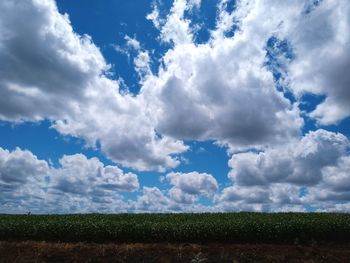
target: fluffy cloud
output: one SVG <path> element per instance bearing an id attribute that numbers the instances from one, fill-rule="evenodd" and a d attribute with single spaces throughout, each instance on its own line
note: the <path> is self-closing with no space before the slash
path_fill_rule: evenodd
<path id="1" fill-rule="evenodd" d="M 179 200 L 178 197 L 174 197 L 173 192 L 174 188 L 162 190 L 156 187 L 143 187 L 142 195 L 139 195 L 135 201 L 131 201 L 128 205 L 129 211 L 138 212 L 203 212 L 211 212 L 218 211 L 218 207 L 203 205 L 196 201 L 193 201 L 193 194 L 191 197 L 187 197 L 181 196 Z M 192 202 L 187 202 L 189 200 Z M 179 190 L 178 188 L 175 189 Z M 184 193 L 181 194 L 184 195 Z"/>
<path id="2" fill-rule="evenodd" d="M 60 169 L 53 170 L 52 177 L 52 183 L 54 188 L 63 192 L 81 194 L 85 195 L 92 191 L 96 187 L 106 190 L 115 191 L 136 191 L 139 187 L 138 179 L 136 175 L 132 173 L 123 173 L 122 170 L 115 166 L 105 166 L 96 158 L 87 159 L 83 154 L 77 154 L 76 155 L 64 156 L 59 160 L 60 165 Z"/>
<path id="3" fill-rule="evenodd" d="M 348 51 L 350 47 L 350 4 L 348 1 L 336 0 L 323 0 L 307 14 L 301 16 L 295 23 L 295 27 L 291 31 L 287 37 L 290 40 L 296 54 L 296 58 L 291 64 L 289 68 L 290 82 L 291 88 L 298 94 L 309 92 L 322 95 L 326 95 L 326 99 L 311 112 L 310 116 L 317 119 L 320 123 L 326 125 L 336 123 L 350 115 L 350 78 L 348 72 L 350 65 L 350 56 Z"/>
<path id="4" fill-rule="evenodd" d="M 322 172 L 323 176 L 323 180 L 317 185 L 309 189 L 308 195 L 305 196 L 305 202 L 319 204 L 326 209 L 333 207 L 332 211 L 337 208 L 341 207 L 341 204 L 348 203 L 350 200 L 350 189 L 349 185 L 350 173 L 350 156 L 344 156 L 339 160 L 338 165 L 324 168 Z M 338 203 L 338 206 L 337 206 L 333 203 Z M 349 207 L 345 210 L 349 211 Z"/>
<path id="5" fill-rule="evenodd" d="M 253 43 L 258 43 L 263 39 L 274 37 L 287 41 L 294 54 L 292 61 L 285 61 L 280 64 L 287 68 L 287 84 L 297 98 L 301 99 L 304 94 L 309 93 L 326 96 L 325 100 L 317 106 L 315 110 L 310 113 L 311 117 L 316 119 L 320 124 L 325 125 L 337 123 L 350 115 L 349 100 L 350 102 L 349 87 L 350 80 L 347 73 L 350 59 L 348 52 L 350 37 L 350 6 L 349 2 L 340 0 L 306 1 L 285 1 L 267 0 L 259 1 L 245 0 L 239 2 L 234 16 L 239 22 L 243 34 L 246 34 Z"/>
<path id="6" fill-rule="evenodd" d="M 141 170 L 163 170 L 168 167 L 175 167 L 180 162 L 173 156 L 187 150 L 183 143 L 164 136 L 160 138 L 154 129 L 152 117 L 145 107 L 145 101 L 128 94 L 120 95 L 118 82 L 108 79 L 104 74 L 109 67 L 106 63 L 100 51 L 92 42 L 89 36 L 80 36 L 74 33 L 67 15 L 62 15 L 58 12 L 55 2 L 51 0 L 40 1 L 34 0 L 19 3 L 9 0 L 5 0 L 0 3 L 0 27 L 5 32 L 0 39 L 0 90 L 1 94 L 0 119 L 10 121 L 34 121 L 48 118 L 53 121 L 53 127 L 65 135 L 71 135 L 85 139 L 89 146 L 94 147 L 99 143 L 102 150 L 112 161 Z M 141 74 L 147 73 L 147 54 L 141 54 L 135 62 Z M 139 43 L 129 37 L 130 45 L 139 49 Z"/>
<path id="7" fill-rule="evenodd" d="M 60 212 L 65 211 L 87 211 L 90 209 L 103 210 L 103 205 L 110 205 L 105 209 L 110 210 L 119 208 L 115 206 L 123 199 L 119 195 L 120 192 L 129 192 L 138 190 L 139 184 L 137 176 L 132 173 L 125 173 L 116 166 L 105 166 L 96 158 L 89 159 L 85 156 L 81 154 L 77 154 L 69 156 L 63 156 L 59 161 L 59 167 L 55 168 L 51 166 L 44 160 L 40 160 L 30 152 L 26 150 L 22 150 L 18 148 L 14 151 L 10 151 L 0 148 L 0 199 L 1 211 L 7 211 L 11 208 L 19 212 L 30 210 L 42 212 L 50 212 L 50 209 L 56 209 Z"/>
<path id="8" fill-rule="evenodd" d="M 86 92 L 90 82 L 108 68 L 101 53 L 88 36 L 80 36 L 74 33 L 71 26 L 67 15 L 59 15 L 54 1 L 40 1 L 34 0 L 22 2 L 7 0 L 0 2 L 0 28 L 3 33 L 0 39 L 0 84 L 1 88 L 0 109 L 0 115 L 1 119 L 18 121 L 23 120 L 39 120 L 45 118 L 57 118 L 72 111 L 86 100 Z"/>
<path id="9" fill-rule="evenodd" d="M 271 72 L 264 66 L 266 53 L 265 48 L 266 42 L 269 36 L 250 38 L 250 32 L 240 31 L 232 38 L 226 38 L 223 33 L 228 30 L 234 24 L 227 25 L 224 18 L 219 18 L 217 27 L 208 43 L 202 44 L 194 44 L 192 31 L 189 21 L 183 17 L 189 7 L 188 2 L 183 1 L 175 1 L 170 14 L 161 30 L 161 36 L 164 41 L 171 41 L 175 45 L 163 57 L 164 67 L 161 67 L 157 76 L 151 76 L 145 81 L 140 94 L 151 102 L 157 117 L 156 128 L 160 133 L 180 139 L 199 140 L 216 140 L 220 142 L 229 144 L 232 148 L 245 147 L 259 147 L 284 141 L 299 135 L 300 128 L 303 124 L 298 108 L 285 98 L 282 92 L 276 90 Z"/>
<path id="10" fill-rule="evenodd" d="M 166 179 L 174 186 L 169 190 L 169 194 L 171 199 L 178 203 L 191 204 L 197 201 L 200 196 L 210 196 L 214 194 L 218 189 L 218 185 L 216 179 L 212 175 L 204 173 L 193 172 L 189 173 L 170 173 L 166 175 Z"/>
<path id="11" fill-rule="evenodd" d="M 346 183 L 349 178 L 349 169 L 350 159 L 348 151 L 350 145 L 348 140 L 344 135 L 323 130 L 318 130 L 307 134 L 298 141 L 291 142 L 283 146 L 271 148 L 259 153 L 251 152 L 234 154 L 229 162 L 231 169 L 229 176 L 235 185 L 223 189 L 221 193 L 215 197 L 217 209 L 230 210 L 282 211 L 286 210 L 299 211 L 305 210 L 306 205 L 322 210 L 341 211 L 339 204 L 350 200 L 350 190 Z"/>
<path id="12" fill-rule="evenodd" d="M 238 184 L 247 186 L 252 185 L 264 185 L 279 182 L 284 182 L 293 183 L 299 185 L 314 185 L 318 183 L 322 180 L 322 170 L 324 167 L 337 165 L 340 158 L 346 154 L 346 150 L 350 143 L 344 135 L 337 133 L 328 132 L 324 130 L 318 130 L 309 133 L 299 141 L 266 150 L 265 152 L 255 153 L 251 152 L 236 154 L 229 160 L 229 165 L 232 169 L 229 175 L 232 180 Z"/>
<path id="13" fill-rule="evenodd" d="M 266 66 L 266 44 L 272 36 L 287 39 L 296 55 L 288 69 L 288 84 L 295 93 L 310 92 L 327 95 L 326 100 L 310 115 L 327 124 L 340 120 L 348 114 L 347 80 L 344 71 L 349 60 L 345 52 L 349 41 L 347 32 L 349 7 L 348 3 L 336 1 L 322 1 L 316 7 L 305 2 L 266 0 L 257 2 L 246 0 L 239 2 L 233 11 L 227 11 L 227 1 L 219 1 L 217 23 L 208 42 L 203 44 L 194 43 L 194 30 L 187 15 L 193 8 L 200 8 L 201 1 L 175 0 L 167 18 L 161 20 L 156 6 L 148 18 L 155 22 L 162 40 L 173 44 L 163 57 L 158 73 L 154 76 L 150 70 L 150 55 L 135 38 L 126 37 L 127 44 L 138 52 L 134 60 L 135 68 L 140 77 L 141 93 L 135 96 L 119 92 L 118 82 L 110 79 L 104 75 L 109 68 L 102 55 L 89 36 L 81 36 L 73 32 L 68 16 L 60 14 L 53 0 L 38 1 L 33 0 L 22 3 L 6 0 L 1 3 L 0 27 L 3 33 L 0 39 L 0 76 L 1 94 L 0 119 L 10 121 L 35 121 L 47 118 L 53 122 L 53 127 L 63 134 L 83 138 L 89 147 L 99 147 L 109 159 L 117 163 L 140 170 L 163 170 L 178 166 L 180 160 L 175 156 L 188 150 L 182 140 L 213 140 L 227 145 L 233 150 L 254 147 L 260 149 L 297 138 L 303 123 L 297 103 L 292 103 L 276 88 L 272 74 Z M 309 34 L 307 30 L 320 31 L 320 23 L 325 34 Z M 322 54 L 324 60 L 320 63 L 315 63 L 316 54 Z M 230 31 L 234 32 L 231 38 L 225 34 Z M 335 23 L 331 17 L 339 17 Z M 334 65 L 330 71 L 327 65 Z"/>
<path id="14" fill-rule="evenodd" d="M 198 198 L 205 196 L 211 199 L 218 189 L 218 185 L 216 179 L 210 174 L 194 172 L 188 173 L 175 173 L 173 172 L 166 175 L 166 179 L 172 187 L 163 191 L 156 187 L 143 187 L 143 191 L 142 195 L 138 196 L 136 201 L 132 202 L 131 206 L 134 211 L 161 212 L 174 211 L 172 212 L 181 211 L 208 211 L 213 209 L 213 207 L 203 206 L 198 203 Z"/>
<path id="15" fill-rule="evenodd" d="M 134 208 L 137 210 L 142 211 L 156 212 L 160 212 L 169 210 L 169 200 L 165 195 L 159 188 L 155 187 L 143 187 L 143 194 L 140 196 L 138 196 L 137 200 L 134 204 Z"/>
<path id="16" fill-rule="evenodd" d="M 310 1 L 238 0 L 233 11 L 228 11 L 226 0 L 219 0 L 216 25 L 211 31 L 208 42 L 200 44 L 195 42 L 196 28 L 191 24 L 189 13 L 202 3 L 198 0 L 175 0 L 168 16 L 162 19 L 157 5 L 148 17 L 159 30 L 160 39 L 171 46 L 161 59 L 157 74 L 150 71 L 151 55 L 135 38 L 126 37 L 127 45 L 135 51 L 134 66 L 140 78 L 140 94 L 132 94 L 119 90 L 119 82 L 108 78 L 109 66 L 89 36 L 80 36 L 73 31 L 68 15 L 59 14 L 54 0 L 31 0 L 23 2 L 3 0 L 0 5 L 0 120 L 11 122 L 50 120 L 53 127 L 62 134 L 83 138 L 88 146 L 98 148 L 113 162 L 139 170 L 165 171 L 180 164 L 179 155 L 188 149 L 183 140 L 212 140 L 227 147 L 232 156 L 229 165 L 232 169 L 229 175 L 234 184 L 217 193 L 219 187 L 213 175 L 197 173 L 170 173 L 166 176 L 171 188 L 163 191 L 156 187 L 145 187 L 136 201 L 126 204 L 117 193 L 121 191 L 134 191 L 140 186 L 134 173 L 125 173 L 116 166 L 106 166 L 95 158 L 89 159 L 82 155 L 64 156 L 56 169 L 27 151 L 17 149 L 11 152 L 0 148 L 0 193 L 3 210 L 17 207 L 24 208 L 29 203 L 35 208 L 44 203 L 72 211 L 81 209 L 107 211 L 117 204 L 121 210 L 134 209 L 138 211 L 165 211 L 209 209 L 196 204 L 201 196 L 215 197 L 217 210 L 302 210 L 304 204 L 318 204 L 319 209 L 337 209 L 333 202 L 348 202 L 350 194 L 346 184 L 349 169 L 348 140 L 343 135 L 321 130 L 310 132 L 301 138 L 301 130 L 304 122 L 298 106 L 304 94 L 311 93 L 325 96 L 325 100 L 308 115 L 325 125 L 336 123 L 350 115 L 349 78 L 346 71 L 349 66 L 350 5 L 347 1 L 337 0 Z M 291 59 L 275 58 L 279 63 L 267 67 L 267 51 L 277 56 L 276 46 L 267 46 L 271 38 L 284 42 L 294 55 Z M 277 88 L 271 68 L 277 72 L 283 68 L 282 89 Z M 296 102 L 286 97 L 287 88 L 293 92 Z M 347 206 L 339 203 L 338 208 Z"/>
<path id="17" fill-rule="evenodd" d="M 46 161 L 39 160 L 30 151 L 23 151 L 18 148 L 11 152 L 5 149 L 0 148 L 0 180 L 3 186 L 7 185 L 8 187 L 15 188 L 20 186 L 30 181 L 39 175 L 43 176 L 48 175 L 49 171 L 49 167 Z"/>

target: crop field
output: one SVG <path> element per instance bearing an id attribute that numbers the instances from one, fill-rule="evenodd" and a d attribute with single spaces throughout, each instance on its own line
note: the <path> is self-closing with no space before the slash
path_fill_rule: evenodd
<path id="1" fill-rule="evenodd" d="M 57 242 L 132 243 L 182 242 L 203 243 L 215 242 L 224 243 L 275 243 L 282 244 L 339 243 L 350 243 L 350 214 L 306 213 L 278 213 L 274 214 L 254 213 L 222 213 L 208 214 L 203 214 L 103 214 L 59 215 L 0 215 L 0 240 L 7 241 L 23 241 L 27 240 Z"/>

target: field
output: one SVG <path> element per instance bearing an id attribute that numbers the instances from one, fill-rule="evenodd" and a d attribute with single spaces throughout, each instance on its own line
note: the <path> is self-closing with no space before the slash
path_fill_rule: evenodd
<path id="1" fill-rule="evenodd" d="M 0 240 L 27 240 L 71 242 L 129 242 L 196 242 L 257 243 L 271 243 L 286 244 L 315 242 L 338 243 L 350 242 L 350 214 L 302 213 L 278 213 L 274 214 L 252 213 L 218 213 L 216 214 L 129 214 L 109 215 L 99 214 L 77 215 L 0 215 Z"/>
<path id="2" fill-rule="evenodd" d="M 0 262 L 149 262 L 285 262 L 346 262 L 350 255 L 350 214 L 306 213 L 278 213 L 274 214 L 254 213 L 219 213 L 215 214 L 124 214 L 112 215 L 98 214 L 76 215 L 0 215 Z"/>

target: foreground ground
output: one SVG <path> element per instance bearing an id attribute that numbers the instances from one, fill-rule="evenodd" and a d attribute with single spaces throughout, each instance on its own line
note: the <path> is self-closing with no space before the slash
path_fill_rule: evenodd
<path id="1" fill-rule="evenodd" d="M 350 246 L 345 244 L 341 245 L 318 245 L 314 244 L 309 246 L 293 245 L 242 244 L 221 244 L 215 243 L 202 245 L 196 244 L 181 243 L 173 244 L 162 243 L 158 244 L 144 244 L 140 243 L 128 244 L 104 244 L 82 243 L 55 243 L 28 241 L 18 242 L 9 242 L 0 242 L 0 262 L 90 262 L 190 262 L 198 263 L 221 262 L 239 263 L 244 262 L 335 262 L 349 262 L 350 256 Z"/>
<path id="2" fill-rule="evenodd" d="M 350 214 L 314 213 L 278 213 L 274 214 L 254 213 L 224 213 L 206 214 L 116 214 L 58 215 L 0 215 L 0 263 L 15 262 L 189 262 L 193 263 L 218 262 L 333 262 L 350 262 Z"/>
<path id="3" fill-rule="evenodd" d="M 106 243 L 110 242 L 125 243 L 156 243 L 160 242 L 197 243 L 259 243 L 290 244 L 298 243 L 302 244 L 321 243 L 336 243 L 341 244 L 350 243 L 350 214 L 312 213 L 278 213 L 274 214 L 258 213 L 221 213 L 211 214 L 105 214 L 59 215 L 0 215 L 0 240 L 15 241 L 24 241 L 29 240 L 59 242 L 85 242 Z"/>

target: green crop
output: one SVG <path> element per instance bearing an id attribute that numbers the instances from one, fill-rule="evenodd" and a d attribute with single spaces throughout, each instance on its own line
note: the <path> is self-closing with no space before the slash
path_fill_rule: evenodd
<path id="1" fill-rule="evenodd" d="M 259 243 L 266 242 L 271 243 L 336 242 L 341 243 L 350 242 L 350 214 L 310 213 L 277 213 L 273 214 L 257 213 L 206 213 L 204 214 L 97 214 L 61 215 L 0 215 L 0 240 L 38 240 L 68 242 L 84 241 L 89 242 L 218 242 L 242 243 L 249 242 Z"/>

